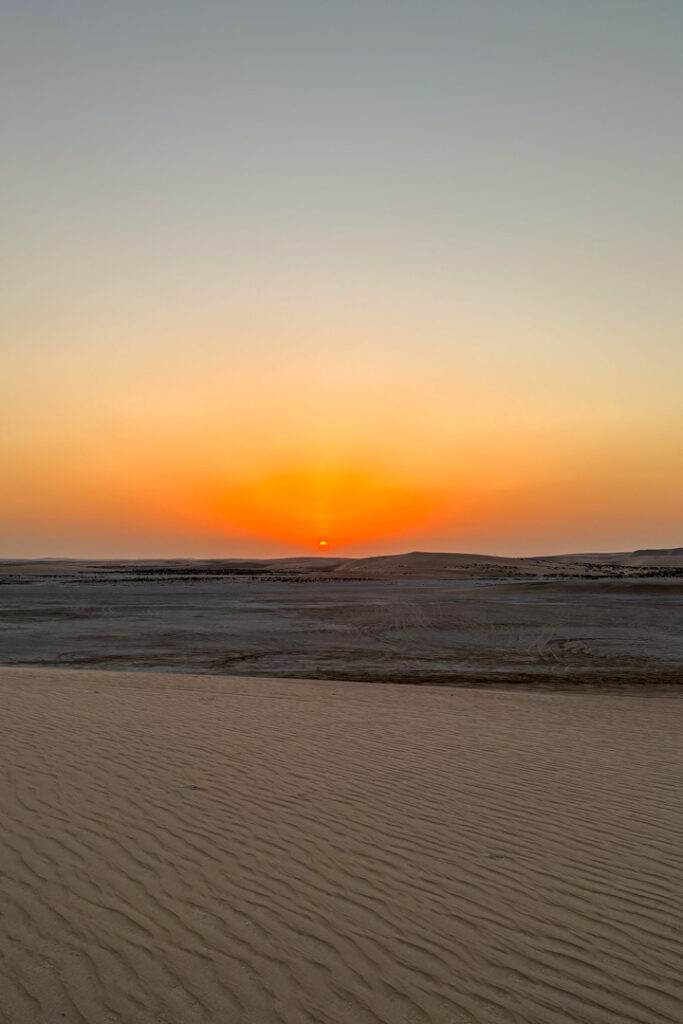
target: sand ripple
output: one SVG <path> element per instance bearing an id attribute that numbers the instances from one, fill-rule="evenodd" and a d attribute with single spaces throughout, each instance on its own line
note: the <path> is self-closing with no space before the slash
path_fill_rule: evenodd
<path id="1" fill-rule="evenodd" d="M 679 1024 L 683 1019 L 683 702 L 674 696 L 523 693 L 3 668 L 0 672 L 0 748 L 5 779 L 0 794 L 1 1022 L 11 1024 L 130 1024 L 204 1022 L 259 1024 L 575 1024 Z"/>

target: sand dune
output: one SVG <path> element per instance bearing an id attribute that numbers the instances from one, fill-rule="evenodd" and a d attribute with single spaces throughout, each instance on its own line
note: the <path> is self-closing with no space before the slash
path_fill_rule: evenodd
<path id="1" fill-rule="evenodd" d="M 475 568 L 478 572 L 494 565 L 520 568 L 523 560 L 476 554 L 421 552 L 411 552 L 403 554 L 357 558 L 340 565 L 333 570 L 335 575 L 352 576 L 365 576 L 373 578 L 411 576 L 419 576 L 424 578 L 462 575 Z"/>
<path id="2" fill-rule="evenodd" d="M 1 938 L 0 1021 L 10 1024 L 135 1024 L 203 1022 L 258 1024 L 577 1024 L 678 1024 L 683 1018 L 683 797 L 683 706 L 675 695 L 540 694 L 190 676 L 2 668 L 0 672 L 0 746 L 4 776 L 0 797 Z"/>
<path id="3" fill-rule="evenodd" d="M 151 559 L 123 560 L 20 559 L 0 560 L 0 577 L 18 577 L 86 575 L 187 573 L 196 575 L 210 573 L 304 575 L 372 579 L 421 578 L 469 578 L 519 576 L 581 576 L 620 571 L 628 575 L 649 570 L 683 570 L 683 548 L 641 550 L 632 552 L 581 553 L 526 557 L 507 557 L 474 553 L 414 552 L 358 558 L 307 556 L 270 559 Z"/>
<path id="4" fill-rule="evenodd" d="M 657 567 L 668 568 L 683 568 L 683 548 L 672 548 L 670 549 L 646 549 L 629 552 L 607 553 L 587 553 L 566 555 L 546 556 L 544 561 L 575 563 L 587 562 L 620 565 L 624 567 L 641 568 Z"/>
<path id="5" fill-rule="evenodd" d="M 395 555 L 350 559 L 331 568 L 332 575 L 352 577 L 385 578 L 413 577 L 418 578 L 434 578 L 518 575 L 523 576 L 569 575 L 580 576 L 618 569 L 623 571 L 661 568 L 673 570 L 683 568 L 683 548 L 612 553 L 585 553 L 515 558 L 476 554 L 417 552 Z"/>

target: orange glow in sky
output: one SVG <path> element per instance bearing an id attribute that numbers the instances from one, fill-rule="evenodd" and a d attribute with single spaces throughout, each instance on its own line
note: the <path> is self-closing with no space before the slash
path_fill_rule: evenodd
<path id="1" fill-rule="evenodd" d="M 612 385 L 606 376 L 588 379 L 565 359 L 565 387 L 557 390 L 558 355 L 546 364 L 519 351 L 500 374 L 493 373 L 463 346 L 443 359 L 439 374 L 417 353 L 376 342 L 371 350 L 356 351 L 351 327 L 340 330 L 321 374 L 316 348 L 321 328 L 310 325 L 298 333 L 298 354 L 281 367 L 272 364 L 268 325 L 254 325 L 239 361 L 221 349 L 220 337 L 207 329 L 99 352 L 96 371 L 86 363 L 84 350 L 67 341 L 37 362 L 25 354 L 15 362 L 11 385 L 4 378 L 0 438 L 4 491 L 0 517 L 5 555 L 157 555 L 246 556 L 321 552 L 324 539 L 331 554 L 347 555 L 414 549 L 478 551 L 506 554 L 672 545 L 683 513 L 683 474 L 674 471 L 680 457 L 677 379 L 667 378 L 653 398 L 624 403 L 622 384 Z"/>
<path id="2" fill-rule="evenodd" d="M 204 4 L 65 4 L 13 4 L 3 20 L 7 215 L 1 232 L 0 557 L 348 555 L 420 549 L 523 554 L 678 546 L 683 542 L 683 344 L 680 109 L 683 5 L 490 3 L 385 4 Z"/>
<path id="3" fill-rule="evenodd" d="M 419 529 L 434 510 L 429 495 L 409 487 L 356 472 L 298 472 L 279 474 L 228 488 L 219 495 L 214 511 L 215 526 L 238 531 L 252 537 L 286 543 L 301 549 L 326 549 L 331 545 L 339 554 L 360 544 L 404 535 L 411 530 Z"/>

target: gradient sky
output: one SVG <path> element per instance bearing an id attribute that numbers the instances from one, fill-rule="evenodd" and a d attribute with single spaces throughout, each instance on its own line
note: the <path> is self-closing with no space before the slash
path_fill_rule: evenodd
<path id="1" fill-rule="evenodd" d="M 339 555 L 419 549 L 525 554 L 683 544 L 683 129 L 683 4 L 678 0 L 167 0 L 18 0 L 0 4 L 0 85 L 3 146 L 0 421 L 0 556 L 227 556 L 311 552 L 323 536 Z"/>

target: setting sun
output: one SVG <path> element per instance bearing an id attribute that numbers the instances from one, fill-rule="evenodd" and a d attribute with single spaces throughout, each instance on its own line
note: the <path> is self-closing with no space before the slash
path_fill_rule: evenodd
<path id="1" fill-rule="evenodd" d="M 3 73 L 17 77 L 17 105 L 6 131 L 14 229 L 0 237 L 3 260 L 11 270 L 0 312 L 4 372 L 0 376 L 0 538 L 4 557 L 282 557 L 335 552 L 335 558 L 417 549 L 509 553 L 611 550 L 678 545 L 683 518 L 681 301 L 675 271 L 680 262 L 678 112 L 672 99 L 681 69 L 676 42 L 683 4 L 503 4 L 478 0 L 449 4 L 367 4 L 357 20 L 354 4 L 163 4 L 71 4 L 52 48 L 53 2 L 14 3 Z M 613 6 L 617 36 L 592 36 Z M 510 31 L 516 41 L 488 68 L 481 54 L 498 51 Z M 632 45 L 644 80 L 624 71 Z M 113 57 L 108 18 L 127 57 Z M 263 37 L 262 9 L 280 28 Z M 545 97 L 549 85 L 560 90 L 556 106 Z M 597 108 L 583 96 L 604 88 Z M 347 44 L 355 76 L 343 72 Z M 583 49 L 590 71 L 570 55 Z M 295 139 L 284 129 L 297 111 Z"/>

